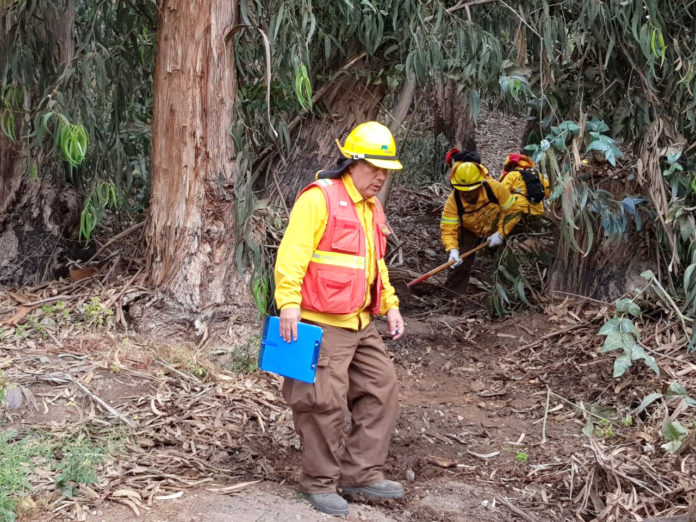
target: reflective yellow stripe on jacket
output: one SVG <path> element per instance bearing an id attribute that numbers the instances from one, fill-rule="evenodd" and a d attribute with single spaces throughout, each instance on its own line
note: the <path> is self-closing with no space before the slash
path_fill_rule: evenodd
<path id="1" fill-rule="evenodd" d="M 503 205 L 501 205 L 502 210 L 507 210 L 511 208 L 514 203 L 514 199 L 511 195 Z"/>
<path id="2" fill-rule="evenodd" d="M 479 189 L 478 200 L 473 204 L 462 202 L 465 213 L 461 221 L 458 214 L 457 204 L 454 198 L 458 191 L 453 190 L 445 204 L 440 223 L 442 243 L 446 251 L 455 248 L 459 248 L 458 239 L 459 227 L 463 226 L 481 238 L 485 238 L 497 231 L 504 236 L 508 234 L 516 222 L 512 215 L 515 211 L 514 206 L 515 201 L 507 188 L 495 180 L 487 179 L 487 183 L 500 204 L 496 205 L 490 201 L 484 188 Z"/>

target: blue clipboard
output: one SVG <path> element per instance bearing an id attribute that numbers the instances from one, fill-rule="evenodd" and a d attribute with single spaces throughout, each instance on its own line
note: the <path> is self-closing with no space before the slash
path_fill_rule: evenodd
<path id="1" fill-rule="evenodd" d="M 323 333 L 321 327 L 300 322 L 298 326 L 298 333 L 297 340 L 288 343 L 280 336 L 279 327 L 279 316 L 268 316 L 265 320 L 261 342 L 258 363 L 260 369 L 305 382 L 314 384 L 317 365 Z"/>

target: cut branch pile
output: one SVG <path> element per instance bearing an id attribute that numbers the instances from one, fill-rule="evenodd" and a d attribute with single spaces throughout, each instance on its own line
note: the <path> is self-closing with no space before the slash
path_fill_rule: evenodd
<path id="1" fill-rule="evenodd" d="M 644 321 L 641 334 L 645 347 L 656 359 L 662 374 L 658 376 L 644 366 L 635 365 L 628 374 L 618 379 L 611 378 L 613 355 L 600 353 L 601 341 L 596 332 L 609 317 L 610 306 L 599 306 L 589 300 L 566 299 L 545 307 L 551 332 L 510 352 L 501 362 L 502 372 L 512 381 L 546 387 L 550 401 L 546 404 L 543 420 L 551 423 L 572 420 L 577 424 L 577 434 L 564 433 L 539 442 L 549 462 L 531 465 L 532 471 L 520 478 L 525 484 L 526 505 L 535 507 L 546 513 L 562 506 L 559 517 L 572 513 L 581 520 L 621 521 L 690 515 L 696 492 L 696 457 L 693 440 L 696 430 L 695 386 L 696 358 L 686 351 L 679 321 L 668 316 L 661 319 Z M 666 419 L 679 421 L 691 431 L 676 452 L 666 452 L 664 426 Z M 676 381 L 688 392 L 684 396 L 670 395 L 665 390 Z M 590 438 L 580 434 L 582 426 L 594 425 Z M 641 408 L 643 401 L 655 393 L 653 401 Z"/>

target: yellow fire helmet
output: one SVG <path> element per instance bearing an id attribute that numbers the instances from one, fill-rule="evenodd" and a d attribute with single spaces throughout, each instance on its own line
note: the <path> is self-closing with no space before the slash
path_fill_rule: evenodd
<path id="1" fill-rule="evenodd" d="M 396 157 L 396 145 L 391 132 L 386 126 L 374 121 L 369 121 L 356 126 L 347 137 L 343 146 L 336 140 L 338 148 L 345 157 L 356 160 L 364 160 L 380 168 L 389 169 L 402 169 L 403 167 Z"/>
<path id="2" fill-rule="evenodd" d="M 459 162 L 453 165 L 451 173 L 450 182 L 455 189 L 462 191 L 470 191 L 476 189 L 481 186 L 484 176 L 478 164 L 471 162 Z"/>

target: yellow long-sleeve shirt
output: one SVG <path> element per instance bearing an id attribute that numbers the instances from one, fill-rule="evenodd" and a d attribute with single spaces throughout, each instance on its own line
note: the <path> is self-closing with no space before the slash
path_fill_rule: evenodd
<path id="1" fill-rule="evenodd" d="M 322 190 L 318 187 L 313 187 L 302 193 L 293 206 L 289 222 L 278 251 L 275 268 L 275 297 L 277 308 L 281 310 L 288 308 L 300 308 L 302 319 L 355 330 L 364 328 L 370 321 L 369 311 L 371 296 L 369 289 L 376 279 L 377 271 L 379 269 L 384 287 L 380 305 L 380 314 L 392 308 L 398 308 L 399 302 L 395 292 L 389 281 L 388 272 L 385 262 L 377 260 L 374 239 L 373 210 L 375 198 L 364 199 L 355 187 L 350 174 L 344 174 L 341 178 L 355 207 L 364 231 L 369 231 L 366 235 L 366 283 L 368 289 L 363 307 L 352 314 L 327 314 L 301 308 L 301 289 L 302 283 L 309 263 L 326 229 L 328 218 L 328 209 Z"/>
<path id="2" fill-rule="evenodd" d="M 514 208 L 515 212 L 519 212 L 534 215 L 544 215 L 544 206 L 542 201 L 536 204 L 531 203 L 526 197 L 527 191 L 525 183 L 521 172 L 517 171 L 510 171 L 502 178 L 501 182 L 510 192 L 515 200 Z M 541 176 L 542 184 L 546 198 L 550 196 L 550 189 L 549 182 L 546 176 Z"/>
<path id="3" fill-rule="evenodd" d="M 460 198 L 464 212 L 460 222 L 455 196 L 459 197 L 460 192 L 456 190 L 452 191 L 445 204 L 441 219 L 441 239 L 446 251 L 456 248 L 458 249 L 458 233 L 461 226 L 469 230 L 481 238 L 487 237 L 497 231 L 505 237 L 515 225 L 519 218 L 513 215 L 514 200 L 508 189 L 499 182 L 488 178 L 486 182 L 497 199 L 498 205 L 491 201 L 484 187 L 480 187 L 477 201 L 473 204 L 466 202 Z"/>

